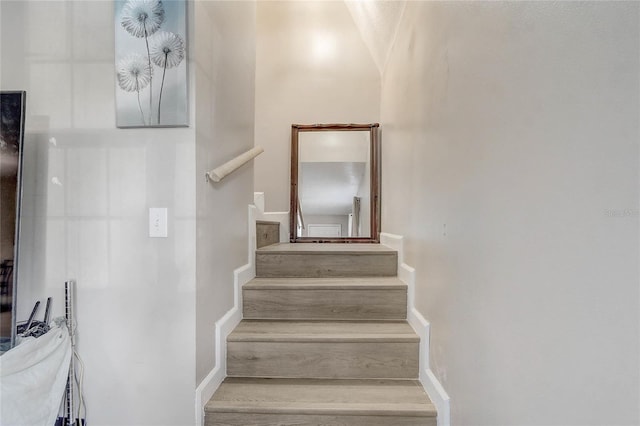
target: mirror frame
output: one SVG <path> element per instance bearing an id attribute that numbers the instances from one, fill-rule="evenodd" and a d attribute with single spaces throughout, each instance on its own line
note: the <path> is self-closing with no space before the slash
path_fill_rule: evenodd
<path id="1" fill-rule="evenodd" d="M 313 124 L 309 125 L 297 124 L 292 124 L 291 133 L 291 169 L 290 210 L 290 243 L 380 243 L 380 235 L 381 212 L 380 203 L 381 196 L 380 183 L 380 155 L 379 126 L 378 122 L 369 124 Z M 298 189 L 299 151 L 299 132 L 322 132 L 325 131 L 369 131 L 370 137 L 370 237 L 348 237 L 332 238 L 298 237 L 297 232 L 299 205 Z"/>

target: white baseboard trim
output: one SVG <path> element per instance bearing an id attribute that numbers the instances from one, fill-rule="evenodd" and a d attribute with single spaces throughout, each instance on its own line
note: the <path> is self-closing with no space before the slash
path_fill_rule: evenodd
<path id="1" fill-rule="evenodd" d="M 415 308 L 415 268 L 404 263 L 403 238 L 402 236 L 387 233 L 381 233 L 381 243 L 397 251 L 398 253 L 398 278 L 407 285 L 407 319 L 409 323 L 420 337 L 419 374 L 420 382 L 434 404 L 438 413 L 437 422 L 438 426 L 450 426 L 450 398 L 430 368 L 429 350 L 430 346 L 430 324 L 419 311 Z"/>
<path id="2" fill-rule="evenodd" d="M 239 323 L 242 318 L 242 312 L 240 307 L 242 306 L 242 286 L 256 276 L 253 264 L 247 264 L 235 270 L 234 271 L 234 306 L 221 318 L 215 324 L 215 333 L 214 337 L 215 347 L 215 366 L 196 389 L 196 426 L 202 426 L 204 423 L 204 406 L 210 399 L 226 377 L 226 341 L 228 336 Z"/>
<path id="3" fill-rule="evenodd" d="M 264 212 L 265 206 L 265 197 L 264 192 L 254 192 L 254 203 L 253 203 L 260 212 Z"/>
<path id="4" fill-rule="evenodd" d="M 204 426 L 204 406 L 210 399 L 226 377 L 226 341 L 228 336 L 242 319 L 242 286 L 255 277 L 255 268 L 254 255 L 256 244 L 256 221 L 261 213 L 255 205 L 250 205 L 248 209 L 248 263 L 241 267 L 234 270 L 234 303 L 231 309 L 215 323 L 214 340 L 215 366 L 197 387 L 195 393 L 196 426 Z"/>
<path id="5" fill-rule="evenodd" d="M 450 398 L 430 368 L 427 369 L 421 369 L 420 374 L 420 381 L 436 408 L 438 413 L 437 420 L 437 426 L 450 426 Z"/>

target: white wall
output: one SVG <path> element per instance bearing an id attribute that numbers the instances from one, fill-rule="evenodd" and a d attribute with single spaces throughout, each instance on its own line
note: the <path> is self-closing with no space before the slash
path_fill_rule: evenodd
<path id="1" fill-rule="evenodd" d="M 298 162 L 368 162 L 370 159 L 370 133 L 368 129 L 364 131 L 321 131 L 299 132 L 298 137 L 299 150 L 298 151 Z"/>
<path id="2" fill-rule="evenodd" d="M 378 121 L 380 112 L 380 74 L 352 19 L 348 10 L 343 2 L 312 1 L 259 1 L 257 5 L 256 82 L 255 115 L 255 143 L 264 147 L 265 151 L 255 166 L 255 191 L 266 192 L 266 211 L 287 211 L 289 207 L 290 143 L 291 124 L 338 123 L 369 123 Z"/>
<path id="3" fill-rule="evenodd" d="M 248 165 L 215 188 L 204 183 L 204 171 L 253 146 L 253 77 L 254 3 L 189 3 L 191 127 L 185 129 L 115 129 L 113 3 L 109 1 L 1 1 L 1 90 L 27 90 L 27 125 L 18 307 L 19 319 L 25 319 L 34 302 L 53 296 L 56 315 L 63 315 L 63 282 L 69 278 L 77 279 L 78 350 L 85 363 L 85 390 L 90 425 L 194 425 L 195 386 L 213 366 L 213 322 L 230 307 L 234 268 L 246 263 L 246 209 L 252 194 L 252 165 Z M 163 239 L 148 238 L 148 207 L 168 207 L 170 237 Z"/>
<path id="4" fill-rule="evenodd" d="M 255 2 L 215 1 L 204 1 L 195 3 L 196 27 L 196 119 L 197 258 L 196 343 L 196 379 L 198 383 L 214 368 L 214 324 L 233 306 L 233 270 L 247 263 L 247 206 L 253 202 L 253 162 L 242 167 L 218 183 L 206 183 L 204 173 L 253 147 L 254 136 L 255 25 Z M 260 162 L 263 158 L 259 157 L 253 161 Z"/>
<path id="5" fill-rule="evenodd" d="M 406 236 L 406 262 L 417 267 L 417 307 L 431 323 L 431 364 L 452 399 L 452 425 L 639 425 L 639 220 L 638 207 L 639 75 L 639 4 L 635 2 L 408 2 L 383 80 L 382 101 L 383 231 Z"/>
<path id="6" fill-rule="evenodd" d="M 195 354 L 195 185 L 195 136 L 192 128 L 119 130 L 115 128 L 113 3 L 109 1 L 2 2 L 1 90 L 27 90 L 26 149 L 24 160 L 24 195 L 18 301 L 18 317 L 24 321 L 35 301 L 53 297 L 56 315 L 63 315 L 63 281 L 76 278 L 78 352 L 85 362 L 84 391 L 92 425 L 187 425 L 194 422 Z M 169 217 L 169 238 L 148 239 L 148 207 L 168 207 Z"/>

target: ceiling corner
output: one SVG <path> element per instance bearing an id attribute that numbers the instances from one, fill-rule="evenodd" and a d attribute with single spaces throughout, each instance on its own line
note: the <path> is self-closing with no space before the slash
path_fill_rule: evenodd
<path id="1" fill-rule="evenodd" d="M 376 64 L 381 75 L 384 70 L 400 24 L 406 4 L 406 0 L 397 1 L 383 0 L 344 0 L 347 7 L 360 33 L 365 44 L 369 50 Z"/>

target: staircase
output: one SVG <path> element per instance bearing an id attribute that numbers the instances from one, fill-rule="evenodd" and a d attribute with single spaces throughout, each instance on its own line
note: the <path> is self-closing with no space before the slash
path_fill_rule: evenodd
<path id="1" fill-rule="evenodd" d="M 227 340 L 227 377 L 205 407 L 205 426 L 327 425 L 381 426 L 436 425 L 436 411 L 418 380 L 419 338 L 406 321 L 407 287 L 396 277 L 398 253 L 380 244 L 273 244 L 256 251 L 256 278 L 243 287 L 243 319 Z"/>

